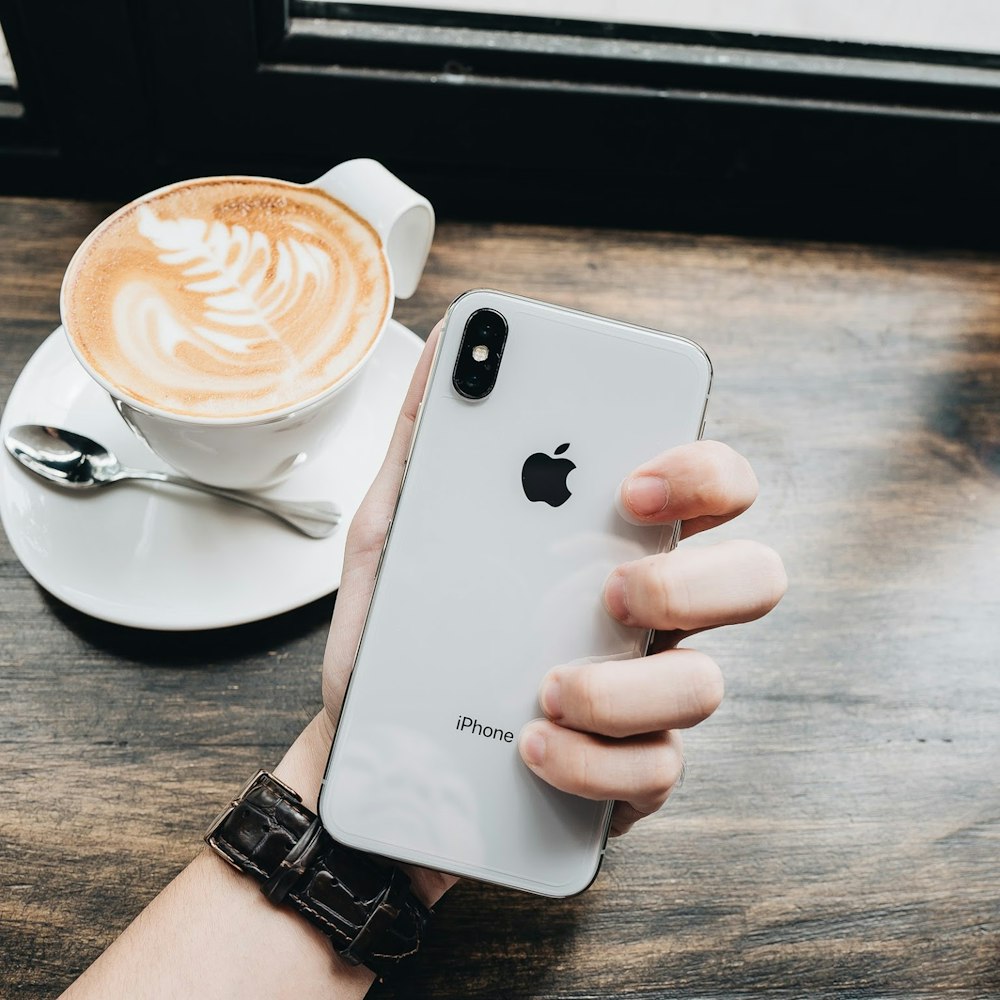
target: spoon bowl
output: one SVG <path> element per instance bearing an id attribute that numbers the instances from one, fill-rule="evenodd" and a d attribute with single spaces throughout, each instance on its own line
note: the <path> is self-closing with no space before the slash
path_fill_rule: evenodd
<path id="1" fill-rule="evenodd" d="M 10 453 L 23 465 L 43 478 L 71 489 L 89 489 L 111 482 L 123 467 L 117 458 L 105 448 L 87 437 L 65 430 L 39 425 L 20 425 L 6 435 L 5 445 Z"/>

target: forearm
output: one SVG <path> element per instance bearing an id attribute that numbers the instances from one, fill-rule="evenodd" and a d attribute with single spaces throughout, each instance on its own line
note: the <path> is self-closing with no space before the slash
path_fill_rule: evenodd
<path id="1" fill-rule="evenodd" d="M 121 996 L 140 998 L 172 998 L 197 996 L 253 998 L 363 998 L 375 977 L 366 968 L 348 966 L 335 953 L 329 940 L 293 910 L 269 903 L 254 880 L 236 871 L 207 848 L 170 883 L 64 995 L 75 1000 Z M 314 809 L 328 749 L 322 728 L 315 719 L 292 745 L 274 774 L 301 794 L 306 804 Z"/>

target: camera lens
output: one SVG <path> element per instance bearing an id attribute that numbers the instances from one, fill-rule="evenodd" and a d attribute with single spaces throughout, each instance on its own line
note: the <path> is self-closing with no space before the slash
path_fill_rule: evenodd
<path id="1" fill-rule="evenodd" d="M 480 309 L 471 314 L 466 324 L 453 375 L 453 386 L 463 396 L 470 399 L 482 399 L 493 390 L 501 361 L 508 330 L 506 321 L 501 314 L 491 309 Z"/>

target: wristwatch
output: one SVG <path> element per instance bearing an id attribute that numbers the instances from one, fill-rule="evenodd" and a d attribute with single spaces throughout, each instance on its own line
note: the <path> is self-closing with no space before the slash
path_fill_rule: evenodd
<path id="1" fill-rule="evenodd" d="M 258 880 L 262 891 L 272 902 L 288 904 L 332 939 L 335 951 L 351 965 L 364 964 L 382 979 L 391 974 L 398 965 L 418 950 L 431 911 L 410 892 L 410 880 L 403 871 L 375 857 L 335 842 L 296 792 L 268 772 L 260 770 L 213 823 L 205 835 L 205 842 L 228 863 Z"/>

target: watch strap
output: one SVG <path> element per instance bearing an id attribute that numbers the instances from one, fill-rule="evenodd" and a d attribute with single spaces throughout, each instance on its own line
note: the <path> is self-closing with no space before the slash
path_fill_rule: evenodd
<path id="1" fill-rule="evenodd" d="M 418 949 L 431 911 L 410 892 L 410 880 L 402 870 L 334 841 L 322 826 L 317 816 L 303 804 L 299 795 L 269 773 L 261 770 L 215 821 L 205 836 L 206 843 L 233 866 L 259 880 L 262 892 L 273 902 L 291 906 L 329 937 L 339 955 L 351 964 L 364 964 L 382 978 Z"/>

